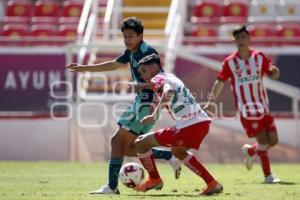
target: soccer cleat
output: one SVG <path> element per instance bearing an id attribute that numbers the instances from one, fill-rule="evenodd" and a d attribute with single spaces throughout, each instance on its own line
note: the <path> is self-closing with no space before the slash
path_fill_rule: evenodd
<path id="1" fill-rule="evenodd" d="M 175 179 L 178 179 L 180 177 L 181 167 L 182 162 L 174 156 L 173 155 L 169 161 L 170 165 L 171 165 L 174 172 Z"/>
<path id="2" fill-rule="evenodd" d="M 90 194 L 120 194 L 119 190 L 116 188 L 115 190 L 111 189 L 108 185 L 104 185 L 106 186 L 103 186 L 97 190 L 90 192 Z"/>
<path id="3" fill-rule="evenodd" d="M 222 192 L 223 190 L 223 186 L 215 180 L 211 182 L 207 185 L 207 186 L 203 188 L 201 193 L 199 194 L 202 195 L 209 195 L 218 194 Z"/>
<path id="4" fill-rule="evenodd" d="M 248 170 L 251 170 L 254 162 L 254 158 L 248 154 L 248 149 L 252 146 L 248 144 L 244 144 L 242 148 L 242 151 L 245 157 L 244 162 L 245 165 Z"/>
<path id="5" fill-rule="evenodd" d="M 134 190 L 141 192 L 145 192 L 152 189 L 161 190 L 163 187 L 163 182 L 160 178 L 158 179 L 154 179 L 148 178 L 148 180 L 147 180 L 141 184 L 134 188 Z"/>
<path id="6" fill-rule="evenodd" d="M 280 179 L 275 176 L 271 174 L 269 176 L 265 177 L 265 183 L 269 184 L 280 183 Z"/>

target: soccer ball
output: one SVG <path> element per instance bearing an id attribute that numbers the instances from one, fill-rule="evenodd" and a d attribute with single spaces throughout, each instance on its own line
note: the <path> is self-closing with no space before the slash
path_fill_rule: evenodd
<path id="1" fill-rule="evenodd" d="M 126 187 L 133 188 L 141 184 L 144 179 L 144 171 L 142 167 L 138 164 L 133 162 L 129 162 L 122 166 L 121 170 L 120 168 L 119 178 L 120 180 Z"/>

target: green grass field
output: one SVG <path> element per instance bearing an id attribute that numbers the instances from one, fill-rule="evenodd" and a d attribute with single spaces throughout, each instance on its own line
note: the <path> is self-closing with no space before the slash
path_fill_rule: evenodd
<path id="1" fill-rule="evenodd" d="M 97 188 L 107 182 L 107 164 L 91 163 L 93 164 L 73 163 L 47 162 L 0 162 L 0 200 L 33 200 L 37 199 L 46 200 L 79 200 L 112 199 L 194 199 L 198 198 L 205 199 L 220 199 L 232 200 L 236 199 L 255 200 L 257 199 L 262 200 L 270 199 L 275 200 L 283 200 L 300 199 L 300 164 L 274 164 L 272 167 L 274 172 L 284 181 L 280 184 L 271 185 L 263 184 L 261 171 L 259 165 L 255 165 L 252 171 L 246 171 L 243 165 L 235 164 L 211 164 L 207 165 L 208 168 L 224 186 L 224 192 L 220 195 L 208 197 L 200 196 L 196 195 L 205 184 L 199 178 L 191 173 L 185 166 L 182 171 L 182 177 L 178 180 L 174 180 L 170 165 L 164 164 L 159 164 L 159 170 L 164 180 L 164 188 L 159 191 L 150 191 L 144 194 L 136 192 L 121 185 L 120 187 L 121 195 L 89 195 L 88 192 Z"/>

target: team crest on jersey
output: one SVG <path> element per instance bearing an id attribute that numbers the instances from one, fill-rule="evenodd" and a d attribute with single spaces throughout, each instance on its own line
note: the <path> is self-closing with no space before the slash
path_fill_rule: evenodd
<path id="1" fill-rule="evenodd" d="M 255 129 L 259 128 L 258 127 L 258 123 L 257 122 L 253 122 L 252 124 L 252 128 Z"/>

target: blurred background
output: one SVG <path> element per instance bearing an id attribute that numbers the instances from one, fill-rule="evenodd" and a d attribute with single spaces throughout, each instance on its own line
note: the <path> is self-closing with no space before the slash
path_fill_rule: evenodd
<path id="1" fill-rule="evenodd" d="M 252 46 L 268 55 L 281 72 L 281 77 L 277 82 L 265 78 L 265 85 L 268 90 L 271 110 L 275 117 L 280 143 L 270 151 L 271 161 L 292 163 L 300 162 L 300 122 L 299 118 L 300 92 L 300 0 L 117 0 L 0 0 L 0 160 L 46 160 L 91 162 L 108 160 L 110 156 L 110 138 L 116 130 L 118 116 L 134 98 L 134 94 L 128 93 L 126 84 L 131 79 L 128 65 L 117 71 L 102 73 L 83 73 L 71 74 L 65 67 L 66 63 L 77 62 L 82 64 L 95 63 L 110 60 L 121 54 L 125 49 L 119 23 L 126 17 L 136 16 L 143 20 L 145 28 L 144 40 L 159 50 L 166 71 L 174 73 L 181 78 L 194 94 L 200 104 L 204 104 L 224 58 L 235 50 L 232 40 L 231 32 L 236 25 L 247 24 L 251 36 Z M 235 112 L 229 82 L 218 101 L 218 109 L 223 117 L 214 119 L 210 132 L 203 144 L 199 155 L 205 162 L 241 162 L 243 156 L 241 150 L 242 145 L 253 141 L 246 137 Z M 172 125 L 172 120 L 163 112 L 163 119 L 157 124 L 156 128 Z"/>

